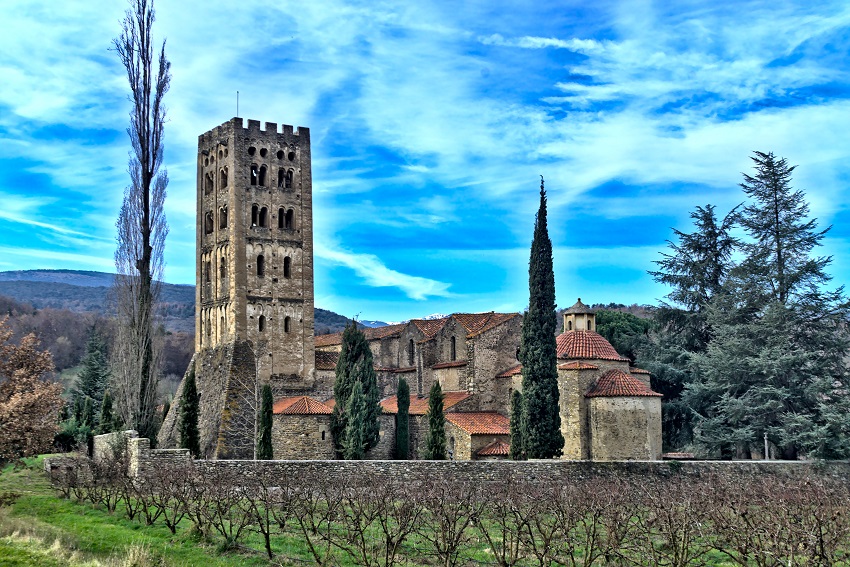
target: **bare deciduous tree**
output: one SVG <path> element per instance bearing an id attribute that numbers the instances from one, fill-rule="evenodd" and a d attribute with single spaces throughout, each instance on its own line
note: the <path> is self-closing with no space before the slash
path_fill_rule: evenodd
<path id="1" fill-rule="evenodd" d="M 130 86 L 131 120 L 128 130 L 132 145 L 129 162 L 130 185 L 126 188 L 117 223 L 116 277 L 114 288 L 118 322 L 114 352 L 114 373 L 116 400 L 120 414 L 126 424 L 138 430 L 141 436 L 155 439 L 157 426 L 156 401 L 160 351 L 156 338 L 156 307 L 163 267 L 163 249 L 168 230 L 164 210 L 164 202 L 168 180 L 167 171 L 161 167 L 163 156 L 163 130 L 165 110 L 161 102 L 170 84 L 170 64 L 165 55 L 165 41 L 156 59 L 151 32 L 154 20 L 153 0 L 131 0 L 131 6 L 125 15 L 122 34 L 112 42 L 127 73 Z"/>

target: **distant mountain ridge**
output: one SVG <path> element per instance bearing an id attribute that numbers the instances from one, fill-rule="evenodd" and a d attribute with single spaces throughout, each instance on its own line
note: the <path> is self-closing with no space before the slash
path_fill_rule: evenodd
<path id="1" fill-rule="evenodd" d="M 114 274 L 93 271 L 37 269 L 0 272 L 0 295 L 9 297 L 19 302 L 27 303 L 38 309 L 67 309 L 74 312 L 93 312 L 101 314 L 109 314 L 109 294 L 114 278 Z M 172 332 L 183 332 L 194 333 L 195 285 L 168 284 L 163 282 L 161 290 L 161 313 L 166 329 Z M 316 308 L 314 317 L 316 335 L 341 331 L 350 320 L 346 317 L 327 310 Z M 387 325 L 379 321 L 359 321 L 362 325 L 374 327 Z"/>

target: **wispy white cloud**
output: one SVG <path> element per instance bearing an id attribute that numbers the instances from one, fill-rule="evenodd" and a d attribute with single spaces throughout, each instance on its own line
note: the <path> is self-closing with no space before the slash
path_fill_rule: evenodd
<path id="1" fill-rule="evenodd" d="M 369 286 L 378 288 L 385 287 L 391 287 L 399 289 L 410 298 L 416 300 L 424 300 L 430 297 L 445 297 L 449 295 L 450 284 L 427 278 L 405 274 L 389 268 L 385 265 L 379 257 L 373 254 L 353 253 L 337 246 L 332 248 L 318 243 L 315 247 L 315 256 L 318 260 L 345 267 L 350 269 Z"/>

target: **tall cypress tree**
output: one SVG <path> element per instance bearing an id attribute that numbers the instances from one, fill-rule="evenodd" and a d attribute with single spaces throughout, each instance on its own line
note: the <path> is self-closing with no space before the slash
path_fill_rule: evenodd
<path id="1" fill-rule="evenodd" d="M 273 457 L 272 434 L 273 412 L 273 397 L 270 385 L 267 384 L 262 387 L 262 394 L 260 414 L 260 418 L 259 435 L 257 451 L 257 459 L 262 460 L 271 460 Z"/>
<path id="2" fill-rule="evenodd" d="M 364 431 L 367 452 L 379 442 L 379 417 L 381 410 L 379 403 L 379 395 L 371 350 L 364 334 L 357 326 L 356 322 L 352 321 L 343 332 L 341 350 L 337 364 L 334 386 L 335 407 L 331 417 L 331 431 L 337 456 L 343 457 L 348 418 L 347 413 L 348 404 L 355 383 L 360 383 L 365 400 Z"/>
<path id="3" fill-rule="evenodd" d="M 522 365 L 522 383 L 525 423 L 524 447 L 528 458 L 549 458 L 559 456 L 564 445 L 559 412 L 559 397 L 557 368 L 555 290 L 551 242 L 548 235 L 545 187 L 541 175 L 540 204 L 536 218 L 529 265 L 529 308 L 523 320 L 520 351 L 520 361 Z"/>
<path id="4" fill-rule="evenodd" d="M 409 455 L 409 416 L 410 394 L 409 386 L 404 378 L 400 378 L 397 389 L 397 402 L 398 412 L 396 417 L 395 454 L 396 459 L 401 460 L 407 460 Z"/>
<path id="5" fill-rule="evenodd" d="M 511 442 L 509 459 L 513 460 L 525 460 L 525 436 L 523 410 L 523 398 L 521 392 L 514 391 L 511 398 L 511 405 L 510 428 Z"/>
<path id="6" fill-rule="evenodd" d="M 426 440 L 426 444 L 423 458 L 427 460 L 445 460 L 447 455 L 445 431 L 444 398 L 441 387 L 438 381 L 435 381 L 429 393 L 428 428 Z"/>
<path id="7" fill-rule="evenodd" d="M 366 400 L 361 382 L 355 381 L 347 404 L 346 413 L 347 417 L 346 426 L 343 438 L 343 458 L 347 460 L 359 460 L 364 458 L 366 451 L 367 436 L 366 415 Z"/>
<path id="8" fill-rule="evenodd" d="M 108 390 L 104 392 L 104 393 L 97 431 L 98 434 L 103 434 L 112 432 L 115 426 L 113 414 L 112 399 Z"/>
<path id="9" fill-rule="evenodd" d="M 188 448 L 193 457 L 198 457 L 200 454 L 200 442 L 198 425 L 199 405 L 199 397 L 197 391 L 195 376 L 195 370 L 193 365 L 185 382 L 179 405 L 178 428 L 181 448 Z"/>

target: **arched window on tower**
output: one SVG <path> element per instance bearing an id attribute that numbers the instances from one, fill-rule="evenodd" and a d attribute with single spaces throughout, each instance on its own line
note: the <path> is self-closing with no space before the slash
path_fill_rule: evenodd
<path id="1" fill-rule="evenodd" d="M 226 205 L 225 207 L 220 208 L 219 213 L 219 229 L 223 229 L 227 228 L 228 216 L 227 218 L 228 213 Z"/>
<path id="2" fill-rule="evenodd" d="M 277 187 L 280 188 L 284 187 L 286 172 L 284 168 L 279 168 L 278 170 L 278 174 Z"/>
<path id="3" fill-rule="evenodd" d="M 284 219 L 285 211 L 281 206 L 278 211 L 278 228 L 283 230 L 284 226 Z"/>
<path id="4" fill-rule="evenodd" d="M 287 256 L 287 257 L 284 258 L 283 270 L 283 274 L 284 278 L 291 278 L 291 258 Z"/>
<path id="5" fill-rule="evenodd" d="M 290 169 L 286 172 L 285 179 L 285 188 L 290 189 L 288 188 L 292 188 L 293 174 L 294 173 L 292 169 Z"/>
<path id="6" fill-rule="evenodd" d="M 258 176 L 259 172 L 257 164 L 251 164 L 250 169 L 250 185 L 255 186 L 258 184 Z"/>
<path id="7" fill-rule="evenodd" d="M 410 339 L 408 345 L 408 362 L 409 366 L 413 366 L 415 361 L 415 347 L 413 339 Z"/>
<path id="8" fill-rule="evenodd" d="M 284 228 L 288 230 L 292 230 L 295 228 L 294 223 L 294 209 L 288 209 L 285 214 Z"/>
<path id="9" fill-rule="evenodd" d="M 572 331 L 573 329 L 572 321 L 568 321 L 568 331 Z"/>
<path id="10" fill-rule="evenodd" d="M 258 321 L 258 328 L 259 332 L 264 332 L 265 328 L 265 322 L 266 324 L 265 316 L 261 315 L 260 314 Z"/>
<path id="11" fill-rule="evenodd" d="M 253 206 L 252 204 L 251 222 L 251 226 L 255 228 L 258 224 L 259 208 L 259 206 L 255 204 Z"/>
<path id="12" fill-rule="evenodd" d="M 286 333 L 290 333 L 291 331 L 291 320 L 288 316 L 284 318 L 284 332 Z"/>
<path id="13" fill-rule="evenodd" d="M 228 171 L 227 167 L 220 169 L 220 187 L 222 188 L 227 187 L 228 183 Z"/>
<path id="14" fill-rule="evenodd" d="M 456 358 L 456 337 L 452 335 L 450 342 L 450 360 L 455 362 Z"/>
<path id="15" fill-rule="evenodd" d="M 205 176 L 205 194 L 209 194 L 213 191 L 214 185 L 214 180 L 212 172 L 208 172 Z"/>
<path id="16" fill-rule="evenodd" d="M 268 210 L 266 207 L 262 207 L 259 212 L 259 226 L 264 228 L 268 228 Z"/>
<path id="17" fill-rule="evenodd" d="M 205 262 L 204 273 L 204 283 L 209 284 L 211 283 L 211 264 L 210 260 Z"/>
<path id="18" fill-rule="evenodd" d="M 220 262 L 220 279 L 223 280 L 225 279 L 227 270 L 226 269 L 226 262 L 225 257 L 221 257 Z"/>
<path id="19" fill-rule="evenodd" d="M 257 276 L 262 277 L 264 276 L 265 268 L 265 260 L 263 254 L 257 256 Z"/>
<path id="20" fill-rule="evenodd" d="M 264 165 L 260 167 L 258 177 L 258 185 L 261 186 L 265 186 L 266 184 L 267 171 L 267 167 Z"/>
<path id="21" fill-rule="evenodd" d="M 212 234 L 214 229 L 213 224 L 213 216 L 212 212 L 207 212 L 205 215 L 205 220 L 204 224 L 205 228 L 205 234 Z"/>

